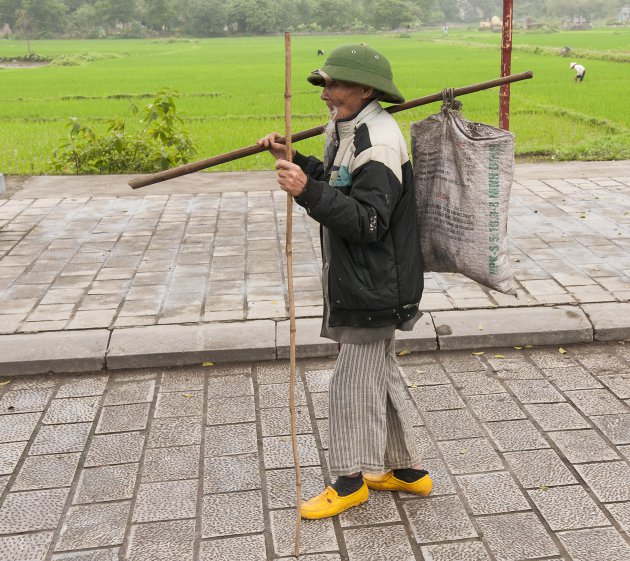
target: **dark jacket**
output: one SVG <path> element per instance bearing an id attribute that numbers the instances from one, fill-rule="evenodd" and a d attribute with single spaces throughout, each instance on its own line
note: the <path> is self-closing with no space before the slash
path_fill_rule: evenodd
<path id="1" fill-rule="evenodd" d="M 396 122 L 377 102 L 372 102 L 353 118 L 336 123 L 338 146 L 331 165 L 325 170 L 322 161 L 296 153 L 294 160 L 309 177 L 305 191 L 295 200 L 328 231 L 330 246 L 328 280 L 329 326 L 378 327 L 402 324 L 416 315 L 423 288 L 423 266 L 419 244 L 412 170 L 404 139 Z"/>

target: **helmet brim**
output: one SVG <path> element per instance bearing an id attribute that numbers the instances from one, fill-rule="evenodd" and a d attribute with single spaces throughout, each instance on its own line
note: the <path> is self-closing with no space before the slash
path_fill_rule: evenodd
<path id="1" fill-rule="evenodd" d="M 378 98 L 382 101 L 395 104 L 400 104 L 404 102 L 404 97 L 392 81 L 387 78 L 370 73 L 366 80 L 366 73 L 356 69 L 347 66 L 325 65 L 323 70 L 315 70 L 306 78 L 311 84 L 322 87 L 326 84 L 324 74 L 332 79 L 361 85 L 371 87 L 383 94 Z"/>

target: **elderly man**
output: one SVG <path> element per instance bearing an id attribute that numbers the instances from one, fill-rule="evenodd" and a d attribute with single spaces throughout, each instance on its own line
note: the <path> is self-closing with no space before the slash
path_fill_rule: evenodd
<path id="1" fill-rule="evenodd" d="M 293 164 L 284 159 L 286 147 L 276 142 L 278 134 L 272 133 L 258 141 L 275 156 L 278 184 L 321 225 L 324 302 L 322 335 L 340 343 L 340 351 L 330 383 L 329 408 L 330 474 L 338 479 L 326 491 L 302 504 L 301 517 L 314 519 L 332 516 L 368 500 L 368 489 L 405 491 L 423 495 L 430 494 L 432 483 L 427 472 L 422 469 L 413 431 L 414 407 L 395 357 L 394 329 L 411 330 L 421 314 L 418 309 L 423 287 L 423 269 L 418 239 L 412 171 L 405 142 L 397 123 L 377 102 L 403 103 L 403 97 L 394 84 L 389 63 L 383 55 L 364 44 L 339 47 L 330 54 L 322 69 L 313 71 L 308 78 L 309 83 L 323 87 L 321 97 L 330 111 L 331 119 L 327 127 L 324 162 L 294 151 Z"/>

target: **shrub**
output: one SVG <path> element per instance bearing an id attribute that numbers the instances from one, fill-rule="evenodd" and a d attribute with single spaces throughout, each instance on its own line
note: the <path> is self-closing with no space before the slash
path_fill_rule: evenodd
<path id="1" fill-rule="evenodd" d="M 565 161 L 575 160 L 596 161 L 626 160 L 630 158 L 630 133 L 628 133 L 601 137 L 597 142 L 586 142 L 576 145 L 567 145 L 556 151 L 556 156 L 558 160 Z"/>
<path id="2" fill-rule="evenodd" d="M 150 173 L 187 163 L 197 152 L 188 132 L 183 127 L 183 122 L 176 109 L 175 100 L 179 95 L 175 90 L 162 89 L 156 95 L 152 102 L 145 107 L 135 130 L 129 132 L 126 119 L 118 117 L 109 120 L 106 133 L 101 135 L 82 123 L 75 116 L 69 119 L 70 137 L 54 153 L 50 164 L 53 171 L 59 173 L 94 174 Z M 138 107 L 130 102 L 130 111 L 133 116 L 138 115 Z"/>
<path id="3" fill-rule="evenodd" d="M 46 56 L 37 54 L 38 53 L 30 52 L 26 55 L 21 56 L 5 57 L 0 57 L 0 62 L 28 62 L 43 63 L 52 61 L 51 57 Z"/>

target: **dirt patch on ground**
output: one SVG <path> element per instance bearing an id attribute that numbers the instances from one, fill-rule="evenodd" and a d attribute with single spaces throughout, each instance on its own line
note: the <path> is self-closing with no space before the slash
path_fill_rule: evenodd
<path id="1" fill-rule="evenodd" d="M 45 66 L 51 65 L 49 61 L 43 61 L 39 62 L 31 61 L 19 61 L 4 61 L 0 62 L 0 68 L 29 68 Z"/>

